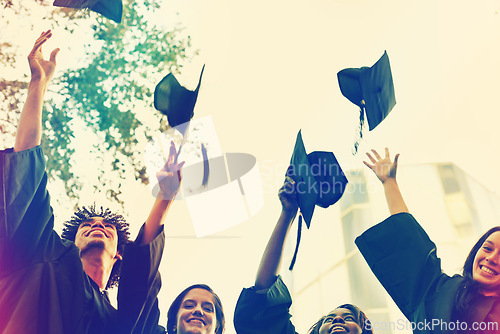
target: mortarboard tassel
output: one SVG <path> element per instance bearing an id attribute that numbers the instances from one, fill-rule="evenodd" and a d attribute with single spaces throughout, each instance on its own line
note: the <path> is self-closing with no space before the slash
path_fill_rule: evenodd
<path id="1" fill-rule="evenodd" d="M 359 137 L 356 138 L 354 146 L 354 150 L 353 155 L 356 155 L 358 151 L 359 146 L 363 138 L 363 134 L 365 119 L 364 117 L 365 113 L 365 105 L 363 100 L 361 103 L 361 104 L 359 120 Z"/>
<path id="2" fill-rule="evenodd" d="M 203 143 L 201 145 L 202 156 L 203 158 L 203 163 L 204 171 L 203 175 L 202 186 L 205 187 L 207 186 L 210 172 L 209 165 L 207 150 Z"/>
<path id="3" fill-rule="evenodd" d="M 290 265 L 289 268 L 290 271 L 293 270 L 294 264 L 295 264 L 298 251 L 301 237 L 302 221 L 302 215 L 300 212 L 299 217 L 298 227 L 297 236 L 297 241 L 296 246 L 292 260 Z"/>

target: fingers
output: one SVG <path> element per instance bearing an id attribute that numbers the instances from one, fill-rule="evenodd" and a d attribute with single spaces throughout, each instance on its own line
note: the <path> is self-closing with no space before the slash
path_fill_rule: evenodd
<path id="1" fill-rule="evenodd" d="M 169 155 L 167 161 L 169 161 L 173 162 L 175 158 L 176 154 L 176 149 L 175 145 L 173 141 L 171 141 L 169 152 Z"/>
<path id="2" fill-rule="evenodd" d="M 385 157 L 386 159 L 390 159 L 390 155 L 389 150 L 386 146 L 385 151 Z"/>
<path id="3" fill-rule="evenodd" d="M 169 153 L 167 159 L 163 168 L 161 169 L 168 172 L 170 169 L 170 167 L 174 162 L 177 154 L 174 142 L 172 140 L 170 144 Z"/>
<path id="4" fill-rule="evenodd" d="M 34 46 L 31 53 L 34 53 L 38 51 L 41 51 L 41 47 L 52 35 L 51 30 L 47 30 L 49 31 L 43 32 L 41 34 L 35 42 Z"/>
<path id="5" fill-rule="evenodd" d="M 400 154 L 399 153 L 397 154 L 396 155 L 394 159 L 394 165 L 397 166 L 398 162 L 398 161 Z"/>
<path id="6" fill-rule="evenodd" d="M 177 151 L 175 145 L 175 144 L 172 140 L 171 143 L 169 150 L 169 154 L 165 163 L 161 171 L 170 172 L 172 172 L 177 171 L 180 179 L 181 175 L 180 172 L 185 163 L 185 161 L 178 163 L 175 162 L 177 157 Z"/>
<path id="7" fill-rule="evenodd" d="M 380 156 L 376 150 L 372 149 L 371 151 L 372 151 L 374 155 L 378 160 L 382 160 L 381 156 Z"/>
<path id="8" fill-rule="evenodd" d="M 58 53 L 60 50 L 61 49 L 57 48 L 53 50 L 50 55 L 50 62 L 54 63 L 55 65 L 56 63 L 56 57 Z"/>
<path id="9" fill-rule="evenodd" d="M 283 186 L 280 188 L 279 193 L 280 194 L 284 192 L 284 193 L 291 194 L 294 192 L 295 185 L 295 181 L 289 176 L 285 176 L 285 180 Z"/>
<path id="10" fill-rule="evenodd" d="M 365 161 L 362 162 L 369 168 L 373 170 L 374 166 L 372 165 L 371 165 Z"/>
<path id="11" fill-rule="evenodd" d="M 182 167 L 184 166 L 185 162 L 184 160 L 183 162 L 179 163 L 175 168 L 177 172 L 178 179 L 181 180 L 182 180 Z"/>
<path id="12" fill-rule="evenodd" d="M 367 152 L 366 154 L 372 163 L 375 164 L 377 161 Z"/>

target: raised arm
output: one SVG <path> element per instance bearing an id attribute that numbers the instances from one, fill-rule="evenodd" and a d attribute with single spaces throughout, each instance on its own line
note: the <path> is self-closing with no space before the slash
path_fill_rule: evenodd
<path id="1" fill-rule="evenodd" d="M 365 165 L 371 169 L 382 183 L 384 188 L 387 203 L 391 215 L 404 212 L 409 213 L 408 209 L 405 203 L 396 180 L 396 176 L 399 154 L 396 154 L 394 161 L 391 161 L 390 156 L 389 149 L 385 147 L 385 158 L 381 157 L 376 150 L 372 150 L 373 156 L 369 153 L 366 153 L 372 163 L 370 164 L 364 160 Z"/>
<path id="2" fill-rule="evenodd" d="M 173 201 L 180 187 L 181 179 L 181 170 L 185 162 L 178 163 L 174 161 L 177 154 L 175 144 L 171 142 L 168 158 L 163 168 L 156 175 L 158 180 L 160 191 L 158 194 L 145 224 L 142 244 L 146 244 L 154 240 L 160 231 L 162 225 L 167 212 Z"/>
<path id="3" fill-rule="evenodd" d="M 42 116 L 43 100 L 49 83 L 54 73 L 56 62 L 56 56 L 59 51 L 59 47 L 51 52 L 49 61 L 44 60 L 42 53 L 42 45 L 53 35 L 49 29 L 48 31 L 42 32 L 40 36 L 36 41 L 32 50 L 28 56 L 28 60 L 31 73 L 31 79 L 29 84 L 27 98 L 22 111 L 18 125 L 14 150 L 16 152 L 29 149 L 40 145 L 41 141 Z"/>
<path id="4" fill-rule="evenodd" d="M 291 178 L 287 176 L 284 184 L 280 189 L 278 195 L 282 205 L 282 210 L 276 225 L 267 245 L 260 263 L 255 283 L 256 290 L 267 289 L 273 284 L 278 273 L 281 261 L 285 241 L 298 209 L 297 195 L 294 188 L 294 182 Z"/>

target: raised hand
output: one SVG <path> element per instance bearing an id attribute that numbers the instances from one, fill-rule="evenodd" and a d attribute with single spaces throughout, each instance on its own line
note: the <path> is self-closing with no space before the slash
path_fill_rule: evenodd
<path id="1" fill-rule="evenodd" d="M 46 84 L 52 79 L 56 65 L 56 59 L 57 53 L 61 50 L 58 48 L 54 49 L 51 53 L 48 61 L 43 58 L 42 50 L 42 46 L 52 35 L 51 30 L 45 31 L 47 32 L 42 32 L 40 36 L 36 41 L 32 50 L 28 56 L 28 60 L 30 68 L 32 80 L 40 81 Z"/>
<path id="2" fill-rule="evenodd" d="M 286 175 L 284 185 L 279 189 L 278 196 L 281 202 L 283 211 L 286 211 L 295 214 L 298 209 L 298 205 L 297 194 L 295 188 L 295 181 L 290 177 Z"/>
<path id="3" fill-rule="evenodd" d="M 173 141 L 171 143 L 169 153 L 167 160 L 163 168 L 158 172 L 156 174 L 160 189 L 158 196 L 165 200 L 170 200 L 174 199 L 176 195 L 179 190 L 182 177 L 181 172 L 182 168 L 185 163 L 184 161 L 179 163 L 176 162 L 177 152 L 175 145 Z"/>
<path id="4" fill-rule="evenodd" d="M 390 156 L 389 149 L 385 147 L 385 157 L 383 158 L 379 155 L 377 151 L 373 149 L 371 150 L 374 156 L 374 158 L 370 153 L 366 153 L 372 164 L 365 161 L 363 161 L 366 166 L 371 169 L 382 183 L 384 183 L 389 179 L 396 179 L 396 175 L 398 162 L 399 154 L 396 154 L 394 161 L 391 161 Z"/>

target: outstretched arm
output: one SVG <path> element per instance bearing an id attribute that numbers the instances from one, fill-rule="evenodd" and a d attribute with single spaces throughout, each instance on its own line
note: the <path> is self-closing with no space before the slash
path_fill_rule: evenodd
<path id="1" fill-rule="evenodd" d="M 156 174 L 159 184 L 160 190 L 155 201 L 145 224 L 142 244 L 146 244 L 154 240 L 160 231 L 162 225 L 167 212 L 179 189 L 182 177 L 181 176 L 181 170 L 184 164 L 184 162 L 179 163 L 175 162 L 177 154 L 175 144 L 171 142 L 168 158 L 163 168 Z"/>
<path id="2" fill-rule="evenodd" d="M 31 80 L 29 84 L 27 98 L 21 114 L 17 130 L 16 139 L 14 147 L 14 151 L 20 151 L 32 148 L 41 144 L 42 115 L 43 101 L 47 87 L 54 73 L 56 62 L 56 56 L 59 51 L 58 48 L 51 52 L 49 60 L 44 60 L 42 53 L 42 46 L 52 35 L 51 30 L 42 33 L 36 41 L 32 50 L 28 56 L 28 60 L 31 73 Z"/>
<path id="3" fill-rule="evenodd" d="M 294 188 L 294 182 L 291 178 L 287 176 L 284 184 L 280 189 L 278 195 L 282 205 L 282 210 L 274 230 L 269 240 L 260 263 L 255 283 L 256 290 L 267 289 L 272 285 L 279 270 L 285 241 L 298 209 L 297 199 L 297 195 Z"/>
<path id="4" fill-rule="evenodd" d="M 385 157 L 383 158 L 379 155 L 377 151 L 372 149 L 373 157 L 369 152 L 367 155 L 372 163 L 370 164 L 364 161 L 365 165 L 371 169 L 382 183 L 384 188 L 386 199 L 389 209 L 391 215 L 404 212 L 408 213 L 408 209 L 405 203 L 396 180 L 396 176 L 399 154 L 396 154 L 393 162 L 391 161 L 390 156 L 389 149 L 385 147 Z"/>

